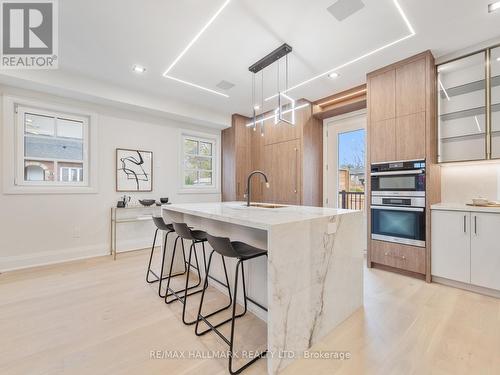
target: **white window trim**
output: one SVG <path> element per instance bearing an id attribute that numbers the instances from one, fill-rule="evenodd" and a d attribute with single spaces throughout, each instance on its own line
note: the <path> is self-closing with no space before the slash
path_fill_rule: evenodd
<path id="1" fill-rule="evenodd" d="M 221 148 L 220 135 L 216 134 L 204 133 L 195 131 L 180 129 L 179 136 L 179 149 L 178 166 L 179 194 L 220 194 L 221 159 Z M 192 137 L 202 140 L 208 140 L 214 143 L 213 151 L 215 154 L 213 159 L 215 164 L 213 175 L 214 186 L 206 186 L 186 187 L 184 184 L 184 167 L 183 163 L 184 159 L 184 137 Z"/>
<path id="2" fill-rule="evenodd" d="M 64 105 L 54 104 L 31 99 L 3 95 L 3 110 L 3 194 L 86 194 L 98 192 L 98 138 L 97 115 Z M 37 110 L 37 114 L 47 111 L 65 114 L 70 114 L 75 117 L 85 119 L 87 123 L 88 136 L 86 138 L 88 142 L 87 153 L 84 157 L 87 161 L 88 171 L 88 179 L 83 184 L 79 183 L 75 184 L 61 183 L 56 182 L 47 184 L 24 182 L 24 171 L 19 168 L 18 153 L 19 147 L 24 147 L 20 141 L 18 122 L 18 115 L 15 109 L 25 107 Z"/>

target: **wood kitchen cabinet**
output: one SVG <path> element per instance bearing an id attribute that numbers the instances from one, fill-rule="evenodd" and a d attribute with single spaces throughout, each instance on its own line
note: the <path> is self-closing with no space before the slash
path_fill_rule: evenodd
<path id="1" fill-rule="evenodd" d="M 435 280 L 446 283 L 447 281 L 458 282 L 475 287 L 480 287 L 500 291 L 500 245 L 500 231 L 500 213 L 492 213 L 461 211 L 433 210 L 432 215 L 432 274 Z"/>
<path id="2" fill-rule="evenodd" d="M 370 134 L 371 156 L 371 162 L 373 163 L 398 160 L 396 158 L 396 151 L 395 147 L 391 147 L 391 145 L 396 143 L 396 122 L 394 118 L 386 120 L 371 122 Z"/>
<path id="3" fill-rule="evenodd" d="M 370 117 L 372 121 L 377 122 L 383 120 L 394 118 L 396 113 L 395 102 L 395 98 L 396 92 L 395 88 L 396 80 L 395 69 L 390 69 L 390 70 L 369 78 L 369 84 L 368 88 L 370 97 L 370 106 L 369 104 Z"/>
<path id="4" fill-rule="evenodd" d="M 301 173 L 300 144 L 300 140 L 290 140 L 292 141 L 281 142 L 265 146 L 265 152 L 269 161 L 264 168 L 268 170 L 270 182 L 272 181 L 269 188 L 264 190 L 264 197 L 269 201 L 280 204 L 290 204 L 301 205 Z"/>
<path id="5" fill-rule="evenodd" d="M 322 157 L 323 145 L 322 122 L 312 116 L 312 105 L 297 110 L 295 126 L 284 123 L 274 124 L 274 119 L 267 120 L 264 125 L 264 133 L 262 137 L 259 124 L 256 131 L 244 125 L 252 120 L 241 115 L 233 115 L 233 126 L 222 131 L 223 148 L 222 201 L 244 200 L 243 194 L 246 188 L 248 174 L 253 170 L 261 170 L 269 177 L 270 187 L 266 188 L 264 181 L 261 177 L 255 177 L 252 181 L 252 201 L 285 204 L 317 206 L 322 206 L 323 170 L 323 162 Z M 300 101 L 298 105 L 306 101 Z"/>
<path id="6" fill-rule="evenodd" d="M 426 155 L 426 123 L 425 112 L 419 112 L 419 113 L 402 116 L 397 118 L 395 122 L 395 130 L 396 144 L 395 153 L 396 155 L 394 160 L 410 160 L 425 159 Z"/>
<path id="7" fill-rule="evenodd" d="M 430 205 L 440 202 L 440 169 L 437 163 L 437 157 L 436 78 L 434 59 L 430 51 L 426 51 L 367 74 L 367 97 L 368 119 L 367 131 L 368 147 L 368 164 L 412 160 L 426 160 L 426 238 L 430 239 Z M 426 281 L 431 282 L 431 243 L 427 239 L 425 248 L 390 244 L 371 239 L 371 204 L 370 179 L 367 179 L 368 233 L 368 254 L 367 258 L 368 268 L 381 266 L 397 272 L 405 272 L 416 277 L 425 277 Z M 387 246 L 391 251 L 384 250 Z"/>
<path id="8" fill-rule="evenodd" d="M 244 195 L 246 187 L 246 179 L 251 170 L 251 148 L 250 139 L 251 135 L 249 130 L 246 126 L 248 119 L 239 115 L 232 115 L 232 128 L 225 129 L 222 133 L 221 138 L 222 148 L 221 146 L 222 154 L 221 160 L 222 162 L 222 200 L 227 201 L 244 200 Z"/>
<path id="9" fill-rule="evenodd" d="M 426 58 L 422 58 L 415 61 L 399 66 L 395 70 L 395 101 L 396 111 L 395 116 L 399 117 L 426 111 L 426 80 L 423 78 L 426 77 Z"/>

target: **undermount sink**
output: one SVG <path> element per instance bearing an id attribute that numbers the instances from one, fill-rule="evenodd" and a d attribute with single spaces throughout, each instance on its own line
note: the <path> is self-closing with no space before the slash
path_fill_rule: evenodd
<path id="1" fill-rule="evenodd" d="M 273 204 L 257 203 L 252 203 L 251 202 L 250 207 L 267 208 L 279 208 L 288 207 L 285 205 Z"/>

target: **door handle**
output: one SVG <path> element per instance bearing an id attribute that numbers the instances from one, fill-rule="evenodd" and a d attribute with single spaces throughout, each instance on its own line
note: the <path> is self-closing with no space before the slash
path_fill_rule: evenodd
<path id="1" fill-rule="evenodd" d="M 474 230 L 476 236 L 477 234 L 477 216 L 474 216 Z"/>
<path id="2" fill-rule="evenodd" d="M 464 215 L 463 219 L 463 223 L 464 233 L 467 233 L 466 220 L 466 215 Z"/>
<path id="3" fill-rule="evenodd" d="M 298 171 L 297 173 L 298 165 L 298 148 L 296 148 L 294 149 L 295 153 L 295 186 L 294 193 L 297 194 L 298 190 Z"/>

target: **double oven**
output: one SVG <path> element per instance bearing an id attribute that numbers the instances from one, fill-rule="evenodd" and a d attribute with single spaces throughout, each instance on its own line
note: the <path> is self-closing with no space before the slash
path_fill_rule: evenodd
<path id="1" fill-rule="evenodd" d="M 424 159 L 414 161 L 405 161 L 371 164 L 371 239 L 422 247 L 425 247 L 426 219 L 425 211 L 426 195 L 425 190 L 426 184 L 425 163 Z"/>

